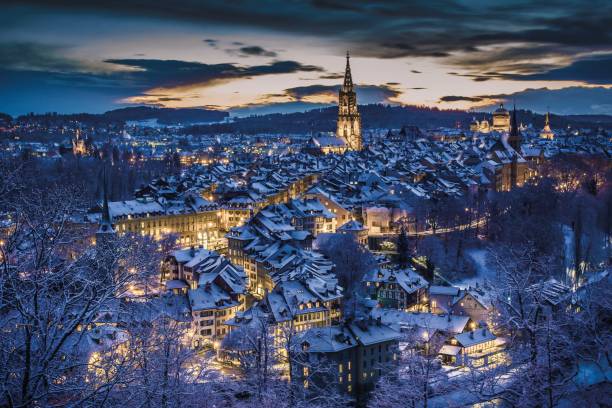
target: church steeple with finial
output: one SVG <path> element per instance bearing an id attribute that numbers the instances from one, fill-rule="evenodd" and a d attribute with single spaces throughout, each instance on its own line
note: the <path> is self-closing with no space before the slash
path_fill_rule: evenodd
<path id="1" fill-rule="evenodd" d="M 346 60 L 346 64 L 344 80 L 343 84 L 339 91 L 339 114 L 337 124 L 337 129 L 336 136 L 343 139 L 347 146 L 348 150 L 362 150 L 363 147 L 362 143 L 360 115 L 357 108 L 356 94 L 354 88 L 350 65 L 350 55 L 347 50 Z"/>
<path id="2" fill-rule="evenodd" d="M 352 91 L 353 90 L 353 86 L 352 77 L 350 66 L 350 55 L 348 50 L 347 49 L 346 60 L 346 64 L 344 80 L 343 86 L 343 90 L 346 92 Z"/>
<path id="3" fill-rule="evenodd" d="M 508 144 L 518 153 L 520 153 L 522 139 L 519 128 L 517 118 L 516 110 L 516 106 L 514 105 L 511 117 L 510 129 L 510 133 L 508 139 Z"/>
<path id="4" fill-rule="evenodd" d="M 542 138 L 551 140 L 555 138 L 555 133 L 551 130 L 550 125 L 549 113 L 548 110 L 545 116 L 545 123 L 543 128 L 541 132 L 540 133 L 540 137 Z"/>
<path id="5" fill-rule="evenodd" d="M 110 210 L 108 200 L 107 184 L 107 180 L 106 165 L 103 169 L 103 204 L 102 213 L 97 234 L 107 234 L 109 233 L 114 234 L 115 232 L 112 222 L 112 218 L 110 214 Z"/>

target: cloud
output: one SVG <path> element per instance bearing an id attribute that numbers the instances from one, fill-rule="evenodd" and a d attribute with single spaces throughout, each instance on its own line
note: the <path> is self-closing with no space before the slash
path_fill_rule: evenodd
<path id="1" fill-rule="evenodd" d="M 534 89 L 527 89 L 513 93 L 478 95 L 473 97 L 463 96 L 449 96 L 441 98 L 441 101 L 450 102 L 460 101 L 475 102 L 475 108 L 482 110 L 493 109 L 500 101 L 509 104 L 515 102 L 518 108 L 532 110 L 538 112 L 545 112 L 549 110 L 557 114 L 567 115 L 572 114 L 603 114 L 612 115 L 612 89 L 604 87 L 568 87 L 559 89 L 540 88 Z"/>
<path id="2" fill-rule="evenodd" d="M 167 20 L 186 21 L 204 26 L 213 23 L 221 25 L 269 30 L 300 35 L 304 34 L 329 38 L 349 47 L 354 55 L 387 58 L 418 56 L 450 58 L 459 63 L 460 59 L 485 54 L 494 46 L 500 50 L 514 48 L 514 60 L 528 60 L 531 47 L 547 47 L 551 56 L 568 58 L 611 49 L 612 40 L 612 3 L 607 0 L 551 0 L 536 2 L 520 0 L 508 0 L 504 2 L 469 2 L 458 0 L 439 2 L 427 0 L 415 0 L 408 2 L 401 0 L 367 1 L 341 0 L 315 0 L 308 2 L 289 2 L 282 0 L 266 0 L 262 2 L 243 2 L 175 0 L 170 8 L 165 3 L 136 1 L 103 0 L 92 2 L 72 0 L 8 0 L 8 4 L 37 6 L 67 12 L 83 11 L 94 13 L 102 11 L 124 16 L 162 18 Z M 514 61 L 502 53 L 497 54 L 502 64 Z M 350 29 L 338 30 L 338 26 Z"/>
<path id="3" fill-rule="evenodd" d="M 22 113 L 38 108 L 45 111 L 50 108 L 40 108 L 41 104 L 33 101 L 31 107 L 26 107 L 25 98 L 48 100 L 50 106 L 59 110 L 63 107 L 69 111 L 81 110 L 88 106 L 95 111 L 110 108 L 119 101 L 125 100 L 156 104 L 162 102 L 176 101 L 175 95 L 160 94 L 154 90 L 185 89 L 210 86 L 220 83 L 259 76 L 306 72 L 325 72 L 322 68 L 293 61 L 275 61 L 268 64 L 246 66 L 229 63 L 215 64 L 177 60 L 137 59 L 108 59 L 98 63 L 91 63 L 68 58 L 62 56 L 63 47 L 31 43 L 1 43 L 0 48 L 0 100 L 8 104 L 11 100 L 11 105 L 0 107 L 4 111 Z M 93 99 L 87 103 L 75 103 L 85 97 Z"/>
<path id="4" fill-rule="evenodd" d="M 220 42 L 216 39 L 208 38 L 203 40 L 206 44 L 212 48 L 217 49 L 218 49 L 218 42 Z"/>
<path id="5" fill-rule="evenodd" d="M 144 88 L 174 88 L 198 86 L 208 86 L 226 81 L 257 76 L 301 72 L 323 72 L 322 68 L 311 65 L 304 65 L 295 61 L 276 61 L 266 65 L 240 66 L 231 63 L 209 64 L 176 60 L 134 59 L 109 59 L 104 62 L 134 69 L 121 74 Z"/>
<path id="6" fill-rule="evenodd" d="M 239 49 L 240 53 L 244 55 L 251 56 L 255 56 L 276 57 L 277 53 L 273 51 L 266 50 L 263 48 L 259 46 L 244 46 Z"/>
<path id="7" fill-rule="evenodd" d="M 444 96 L 439 99 L 440 102 L 455 102 L 462 101 L 475 102 L 479 102 L 483 100 L 483 98 L 479 97 L 456 96 L 455 96 Z"/>
<path id="8" fill-rule="evenodd" d="M 76 60 L 68 58 L 62 55 L 66 48 L 58 45 L 52 45 L 29 42 L 6 42 L 0 44 L 0 67 L 4 69 L 13 70 L 47 71 L 56 72 L 77 72 L 86 71 L 88 67 L 86 63 Z"/>
<path id="9" fill-rule="evenodd" d="M 333 80 L 339 79 L 343 79 L 344 77 L 344 73 L 328 73 L 330 74 L 326 74 L 319 76 L 319 79 L 335 79 Z"/>
<path id="10" fill-rule="evenodd" d="M 603 85 L 612 84 L 612 54 L 602 56 L 575 61 L 569 65 L 564 67 L 551 69 L 539 73 L 520 75 L 522 74 L 506 75 L 500 75 L 498 76 L 505 79 L 522 80 L 560 81 L 579 81 L 591 84 L 601 84 Z"/>
<path id="11" fill-rule="evenodd" d="M 325 103 L 337 104 L 338 93 L 340 85 L 313 85 L 289 88 L 284 91 L 285 92 L 279 96 L 290 101 Z M 390 104 L 397 103 L 396 99 L 403 93 L 391 84 L 385 84 L 381 85 L 357 85 L 355 90 L 357 93 L 358 103 L 363 104 L 381 103 Z M 280 95 L 267 95 L 267 99 L 274 99 Z"/>

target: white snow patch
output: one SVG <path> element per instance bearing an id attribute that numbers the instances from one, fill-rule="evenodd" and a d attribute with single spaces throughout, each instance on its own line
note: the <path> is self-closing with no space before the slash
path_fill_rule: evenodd
<path id="1" fill-rule="evenodd" d="M 456 286 L 462 289 L 466 289 L 470 286 L 475 287 L 477 282 L 481 287 L 485 280 L 491 281 L 495 279 L 496 275 L 496 270 L 487 265 L 488 251 L 485 249 L 470 249 L 465 252 L 474 262 L 476 266 L 476 276 L 464 279 L 455 283 Z"/>

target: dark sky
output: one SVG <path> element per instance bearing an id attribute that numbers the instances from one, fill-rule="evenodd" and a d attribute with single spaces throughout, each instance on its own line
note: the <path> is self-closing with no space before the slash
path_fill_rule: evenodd
<path id="1" fill-rule="evenodd" d="M 26 1 L 3 1 L 0 25 L 0 110 L 14 115 L 29 112 L 98 112 L 131 104 L 147 104 L 163 106 L 202 106 L 228 109 L 238 113 L 298 110 L 334 103 L 337 87 L 344 69 L 344 56 L 348 48 L 360 103 L 424 104 L 429 106 L 486 109 L 500 101 L 516 100 L 519 107 L 561 113 L 612 113 L 612 1 L 476 1 L 396 0 L 386 1 L 328 0 L 199 1 L 175 0 L 168 2 L 134 1 Z"/>

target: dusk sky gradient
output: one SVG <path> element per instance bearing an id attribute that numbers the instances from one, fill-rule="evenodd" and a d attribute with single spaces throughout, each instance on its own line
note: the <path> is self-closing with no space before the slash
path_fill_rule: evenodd
<path id="1" fill-rule="evenodd" d="M 209 107 L 229 110 L 236 114 L 297 111 L 334 104 L 344 68 L 346 49 L 350 50 L 359 103 L 413 104 L 452 108 L 485 110 L 499 101 L 515 100 L 518 106 L 543 113 L 547 108 L 556 113 L 612 114 L 612 1 L 393 1 L 319 0 L 210 1 L 176 0 L 168 2 L 101 0 L 96 2 L 51 1 L 3 1 L 0 27 L 0 111 L 15 115 L 30 112 L 100 112 L 129 105 L 144 104 L 172 107 Z"/>

